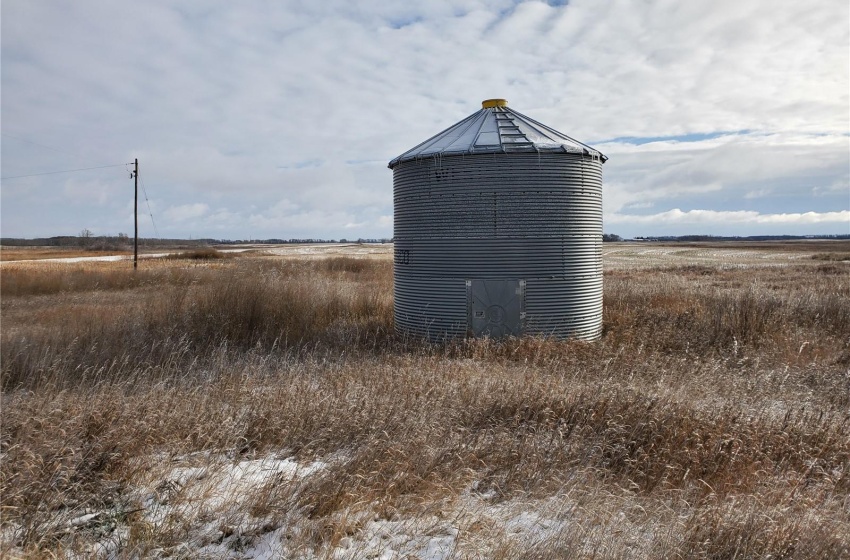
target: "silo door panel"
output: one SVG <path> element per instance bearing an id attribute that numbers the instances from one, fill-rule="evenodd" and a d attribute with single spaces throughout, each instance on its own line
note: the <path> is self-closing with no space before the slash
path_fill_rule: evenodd
<path id="1" fill-rule="evenodd" d="M 525 314 L 525 280 L 510 279 L 506 280 L 474 280 L 466 280 L 467 290 L 468 326 L 473 336 L 489 336 L 495 338 L 521 335 Z"/>

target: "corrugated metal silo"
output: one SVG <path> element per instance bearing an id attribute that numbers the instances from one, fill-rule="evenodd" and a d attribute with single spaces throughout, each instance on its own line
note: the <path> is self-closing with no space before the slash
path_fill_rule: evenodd
<path id="1" fill-rule="evenodd" d="M 397 330 L 434 339 L 470 335 L 496 337 L 527 334 L 594 339 L 600 334 L 602 315 L 602 194 L 601 165 L 607 158 L 594 149 L 508 108 L 506 100 L 486 100 L 481 110 L 392 160 L 394 193 L 395 281 L 395 318 Z"/>

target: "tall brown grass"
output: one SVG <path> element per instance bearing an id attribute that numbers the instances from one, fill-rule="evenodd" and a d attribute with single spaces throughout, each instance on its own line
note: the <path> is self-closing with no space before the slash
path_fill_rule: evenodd
<path id="1" fill-rule="evenodd" d="M 548 538 L 524 545 L 491 530 L 482 513 L 457 514 L 456 523 L 467 535 L 456 556 L 568 558 L 827 558 L 850 554 L 850 376 L 850 268 L 840 263 L 729 270 L 704 266 L 606 273 L 604 335 L 596 344 L 538 339 L 470 340 L 434 345 L 393 335 L 391 263 L 364 259 L 290 260 L 241 258 L 213 268 L 170 265 L 141 276 L 104 267 L 66 282 L 71 269 L 49 269 L 40 273 L 4 268 L 2 363 L 3 386 L 2 475 L 4 546 L 34 555 L 73 551 L 98 538 L 94 530 L 69 532 L 66 520 L 87 511 L 108 512 L 110 527 L 128 527 L 121 550 L 127 556 L 178 554 L 191 529 L 208 522 L 189 494 L 173 484 L 162 486 L 158 500 L 184 504 L 181 515 L 153 525 L 136 490 L 156 473 L 166 477 L 162 458 L 202 461 L 219 452 L 235 458 L 277 453 L 302 461 L 325 460 L 329 466 L 298 484 L 269 484 L 237 502 L 260 524 L 252 528 L 233 524 L 222 538 L 248 543 L 263 531 L 292 526 L 291 550 L 330 557 L 343 540 L 364 530 L 368 519 L 413 519 L 437 515 L 470 500 L 485 507 L 556 500 L 565 525 Z M 63 287 L 57 290 L 40 289 L 39 282 Z M 6 281 L 18 290 L 7 296 Z"/>
<path id="2" fill-rule="evenodd" d="M 164 258 L 172 260 L 211 260 L 227 258 L 232 258 L 235 254 L 223 252 L 211 247 L 205 247 L 201 248 L 168 254 Z"/>

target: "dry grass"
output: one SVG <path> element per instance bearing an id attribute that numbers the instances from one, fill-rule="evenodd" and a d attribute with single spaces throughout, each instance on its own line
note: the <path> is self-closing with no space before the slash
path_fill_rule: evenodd
<path id="1" fill-rule="evenodd" d="M 232 253 L 225 253 L 211 247 L 204 247 L 196 249 L 168 254 L 165 258 L 172 260 L 211 260 L 229 258 L 231 258 L 236 255 Z"/>
<path id="2" fill-rule="evenodd" d="M 831 252 L 827 253 L 818 253 L 810 257 L 816 260 L 835 261 L 843 261 L 850 262 L 850 252 Z"/>
<path id="3" fill-rule="evenodd" d="M 812 260 L 783 268 L 724 269 L 705 265 L 608 272 L 603 339 L 593 344 L 533 339 L 503 341 L 471 340 L 435 346 L 393 336 L 391 262 L 352 258 L 293 260 L 247 257 L 198 266 L 189 261 L 169 261 L 139 275 L 104 264 L 33 270 L 26 267 L 3 269 L 2 396 L 2 465 L 3 547 L 30 555 L 221 556 L 248 557 L 259 543 L 274 543 L 283 556 L 353 558 L 389 553 L 436 558 L 838 558 L 850 553 L 850 264 Z M 425 554 L 444 544 L 444 555 Z"/>

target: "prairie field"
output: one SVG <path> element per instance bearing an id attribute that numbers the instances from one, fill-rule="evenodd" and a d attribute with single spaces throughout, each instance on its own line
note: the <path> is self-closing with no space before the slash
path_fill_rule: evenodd
<path id="1" fill-rule="evenodd" d="M 2 403 L 0 443 L 0 556 L 15 558 L 341 558 L 813 559 L 850 557 L 850 243 L 845 242 L 733 244 L 605 244 L 603 334 L 596 343 L 532 338 L 431 343 L 394 334 L 391 245 L 261 248 L 242 252 L 194 251 L 142 261 L 135 272 L 127 261 L 33 262 L 22 255 L 0 265 Z"/>

